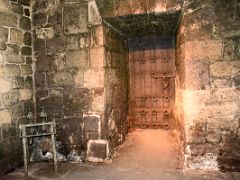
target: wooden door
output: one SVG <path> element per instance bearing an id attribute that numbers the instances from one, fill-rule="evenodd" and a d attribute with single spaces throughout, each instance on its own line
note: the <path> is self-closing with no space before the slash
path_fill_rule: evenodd
<path id="1" fill-rule="evenodd" d="M 130 114 L 130 123 L 132 127 L 149 128 L 163 128 L 167 129 L 172 126 L 173 122 L 173 117 L 172 113 L 174 105 L 175 97 L 175 45 L 174 38 L 135 38 L 133 39 L 129 39 L 129 54 L 130 88 L 129 108 Z"/>

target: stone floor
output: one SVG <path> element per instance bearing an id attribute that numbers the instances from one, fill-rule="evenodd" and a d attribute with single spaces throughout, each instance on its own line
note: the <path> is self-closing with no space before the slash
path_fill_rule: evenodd
<path id="1" fill-rule="evenodd" d="M 53 169 L 53 165 L 49 163 L 37 163 L 30 166 L 30 175 L 29 179 L 48 179 L 71 180 L 80 180 L 78 179 L 87 180 L 137 180 L 191 180 L 240 180 L 239 173 L 206 172 L 198 172 L 198 171 L 183 173 L 182 169 L 181 158 L 178 148 L 176 139 L 173 132 L 161 130 L 147 130 L 135 130 L 129 133 L 128 137 L 124 144 L 120 146 L 112 162 L 108 162 L 103 164 L 94 164 L 86 163 L 82 164 L 66 163 L 60 163 L 59 168 L 59 173 L 54 175 Z M 17 180 L 24 179 L 23 173 L 23 169 L 19 169 L 14 172 L 0 179 L 5 180 Z"/>

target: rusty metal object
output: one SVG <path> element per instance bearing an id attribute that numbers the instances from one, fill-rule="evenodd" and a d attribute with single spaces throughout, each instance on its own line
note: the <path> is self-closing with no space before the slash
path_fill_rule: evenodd
<path id="1" fill-rule="evenodd" d="M 28 176 L 28 166 L 29 156 L 28 139 L 30 139 L 36 137 L 40 137 L 49 136 L 51 137 L 52 147 L 53 158 L 55 171 L 56 173 L 58 168 L 57 163 L 57 155 L 55 139 L 56 131 L 56 123 L 54 122 L 41 122 L 43 123 L 39 123 L 22 125 L 19 126 L 20 130 L 20 138 L 22 138 L 23 147 L 24 163 L 25 176 Z"/>
<path id="2" fill-rule="evenodd" d="M 171 127 L 173 118 L 171 113 L 174 105 L 175 97 L 175 55 L 174 40 L 170 38 L 166 39 L 162 38 L 142 38 L 143 42 L 141 44 L 141 37 L 136 40 L 130 40 L 129 47 L 130 65 L 130 110 L 131 124 L 133 127 L 146 128 L 160 128 L 168 130 Z"/>

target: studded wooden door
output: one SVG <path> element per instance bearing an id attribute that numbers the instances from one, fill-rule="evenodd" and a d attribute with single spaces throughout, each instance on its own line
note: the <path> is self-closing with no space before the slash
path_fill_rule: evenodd
<path id="1" fill-rule="evenodd" d="M 130 100 L 129 104 L 130 118 L 130 123 L 132 127 L 149 128 L 163 128 L 167 129 L 171 127 L 174 123 L 172 114 L 175 98 L 175 53 L 174 38 L 136 38 L 132 39 L 129 39 L 129 54 L 130 88 Z"/>

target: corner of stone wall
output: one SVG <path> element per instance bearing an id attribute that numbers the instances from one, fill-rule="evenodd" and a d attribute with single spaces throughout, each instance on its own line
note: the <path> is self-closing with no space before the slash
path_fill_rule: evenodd
<path id="1" fill-rule="evenodd" d="M 106 96 L 105 101 L 105 111 L 103 128 L 105 132 L 103 134 L 109 142 L 110 153 L 113 153 L 115 147 L 123 143 L 127 133 L 128 98 L 128 85 L 129 87 L 128 80 L 129 76 L 128 69 L 128 46 L 126 42 L 126 37 L 121 33 L 117 30 L 113 28 L 108 24 L 104 24 L 105 49 L 105 68 L 104 66 L 105 72 L 105 92 Z"/>
<path id="2" fill-rule="evenodd" d="M 49 120 L 56 119 L 58 129 L 57 132 L 57 140 L 62 142 L 65 146 L 65 156 L 73 151 L 79 154 L 88 151 L 88 141 L 96 141 L 104 138 L 102 126 L 104 117 L 105 99 L 106 95 L 105 86 L 105 55 L 104 38 L 102 20 L 95 1 L 94 0 L 86 1 L 73 0 L 69 1 L 49 1 L 45 0 L 41 1 L 35 1 L 33 8 L 33 25 L 35 34 L 34 41 L 34 53 L 36 60 L 36 70 L 35 77 L 36 87 L 37 117 L 44 106 L 48 116 Z"/>

